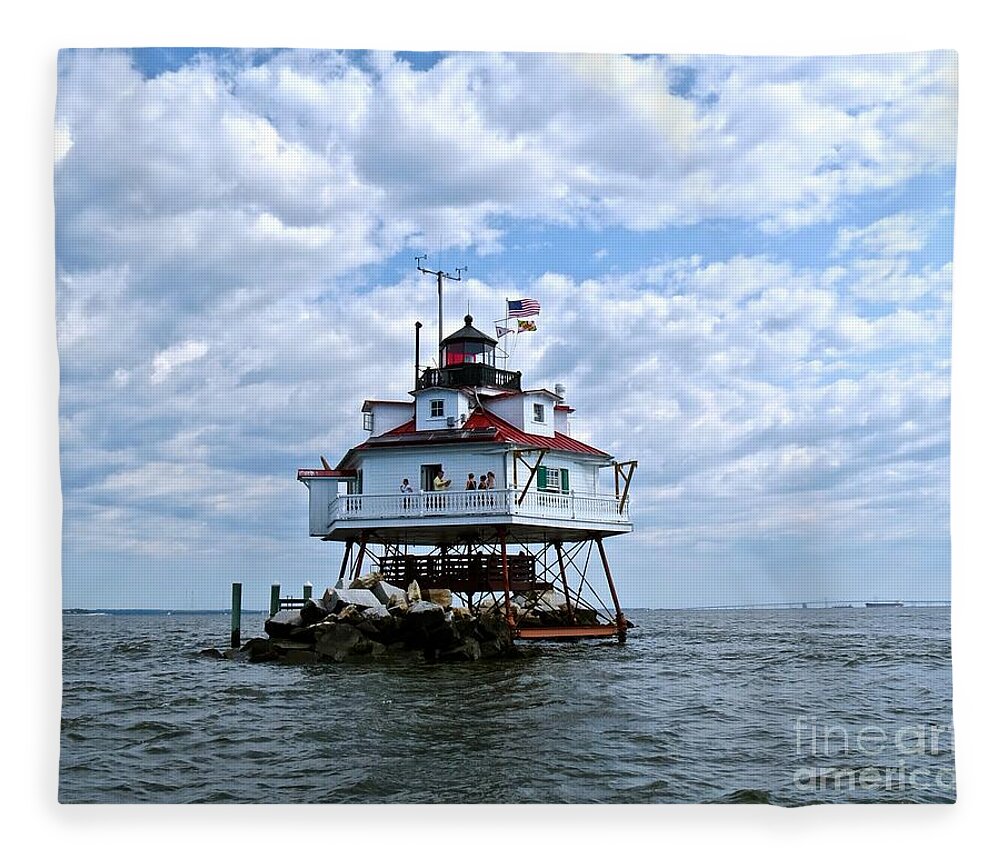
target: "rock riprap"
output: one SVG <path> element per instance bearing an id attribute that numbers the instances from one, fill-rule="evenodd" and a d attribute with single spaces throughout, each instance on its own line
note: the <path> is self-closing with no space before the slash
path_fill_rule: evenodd
<path id="1" fill-rule="evenodd" d="M 321 597 L 307 599 L 300 608 L 281 610 L 264 622 L 266 637 L 248 640 L 241 648 L 222 651 L 212 648 L 202 651 L 202 656 L 251 662 L 277 662 L 293 665 L 307 665 L 323 662 L 339 663 L 377 659 L 395 652 L 420 656 L 428 662 L 467 662 L 491 658 L 513 657 L 518 654 L 500 605 L 495 604 L 473 611 L 462 606 L 451 607 L 451 592 L 436 589 L 422 593 L 415 581 L 405 590 L 377 580 L 353 581 L 350 588 L 328 588 Z"/>

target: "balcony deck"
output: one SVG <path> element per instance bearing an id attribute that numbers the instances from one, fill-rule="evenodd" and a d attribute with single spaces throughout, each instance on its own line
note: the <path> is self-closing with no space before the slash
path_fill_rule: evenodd
<path id="1" fill-rule="evenodd" d="M 431 493 L 338 495 L 330 501 L 327 540 L 357 540 L 362 532 L 391 536 L 393 541 L 423 545 L 495 538 L 497 527 L 505 527 L 511 540 L 534 542 L 559 538 L 570 540 L 587 536 L 608 536 L 632 532 L 628 503 L 611 496 L 551 493 L 529 490 L 521 500 L 521 489 L 435 492 Z"/>
<path id="2" fill-rule="evenodd" d="M 451 388 L 484 386 L 517 391 L 521 391 L 521 373 L 517 371 L 509 371 L 487 364 L 457 364 L 436 368 L 426 368 L 420 377 L 417 385 L 418 389 L 433 387 L 442 387 Z"/>

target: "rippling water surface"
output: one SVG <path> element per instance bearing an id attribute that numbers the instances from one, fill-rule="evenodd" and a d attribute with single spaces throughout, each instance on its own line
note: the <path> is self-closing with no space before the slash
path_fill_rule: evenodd
<path id="1" fill-rule="evenodd" d="M 629 614 L 638 625 L 625 648 L 611 643 L 532 644 L 522 660 L 432 667 L 410 657 L 369 664 L 298 667 L 241 664 L 198 657 L 200 648 L 225 645 L 229 618 L 221 615 L 64 615 L 64 670 L 59 800 L 72 803 L 297 802 L 766 802 L 789 805 L 823 802 L 951 802 L 954 792 L 948 609 L 885 608 L 881 609 L 723 612 L 637 611 Z M 244 615 L 244 636 L 261 635 L 263 616 Z"/>

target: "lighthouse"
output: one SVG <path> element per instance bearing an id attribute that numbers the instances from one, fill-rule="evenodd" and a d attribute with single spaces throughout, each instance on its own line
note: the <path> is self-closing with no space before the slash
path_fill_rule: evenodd
<path id="1" fill-rule="evenodd" d="M 521 373 L 497 366 L 497 341 L 479 329 L 469 314 L 461 328 L 439 341 L 435 366 L 421 367 L 417 322 L 414 386 L 405 400 L 365 400 L 361 407 L 364 440 L 347 451 L 334 468 L 298 470 L 298 478 L 309 490 L 309 535 L 342 546 L 338 584 L 373 573 L 386 582 L 404 588 L 419 587 L 422 594 L 445 589 L 472 611 L 501 611 L 515 638 L 561 640 L 608 637 L 624 642 L 630 624 L 622 610 L 604 543 L 608 538 L 631 533 L 629 494 L 637 462 L 618 458 L 571 436 L 565 389 L 525 388 Z"/>

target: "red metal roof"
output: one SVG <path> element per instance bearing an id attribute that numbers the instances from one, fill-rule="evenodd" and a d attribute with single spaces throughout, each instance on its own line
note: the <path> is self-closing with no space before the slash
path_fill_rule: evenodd
<path id="1" fill-rule="evenodd" d="M 355 451 L 394 445 L 443 444 L 489 441 L 505 442 L 528 448 L 566 451 L 605 458 L 610 458 L 609 454 L 557 431 L 553 437 L 541 436 L 523 432 L 496 415 L 484 409 L 477 408 L 470 415 L 464 426 L 448 430 L 416 431 L 416 420 L 412 419 L 355 447 L 346 455 L 342 463 Z"/>
<path id="2" fill-rule="evenodd" d="M 353 479 L 357 478 L 357 469 L 299 469 L 297 473 L 297 479 L 302 480 L 308 478 L 326 478 Z"/>
<path id="3" fill-rule="evenodd" d="M 607 453 L 566 435 L 556 432 L 553 438 L 525 433 L 497 416 L 483 409 L 476 409 L 470 416 L 463 429 L 475 429 L 492 426 L 497 428 L 499 440 L 529 447 L 568 451 L 602 457 L 611 457 Z"/>

